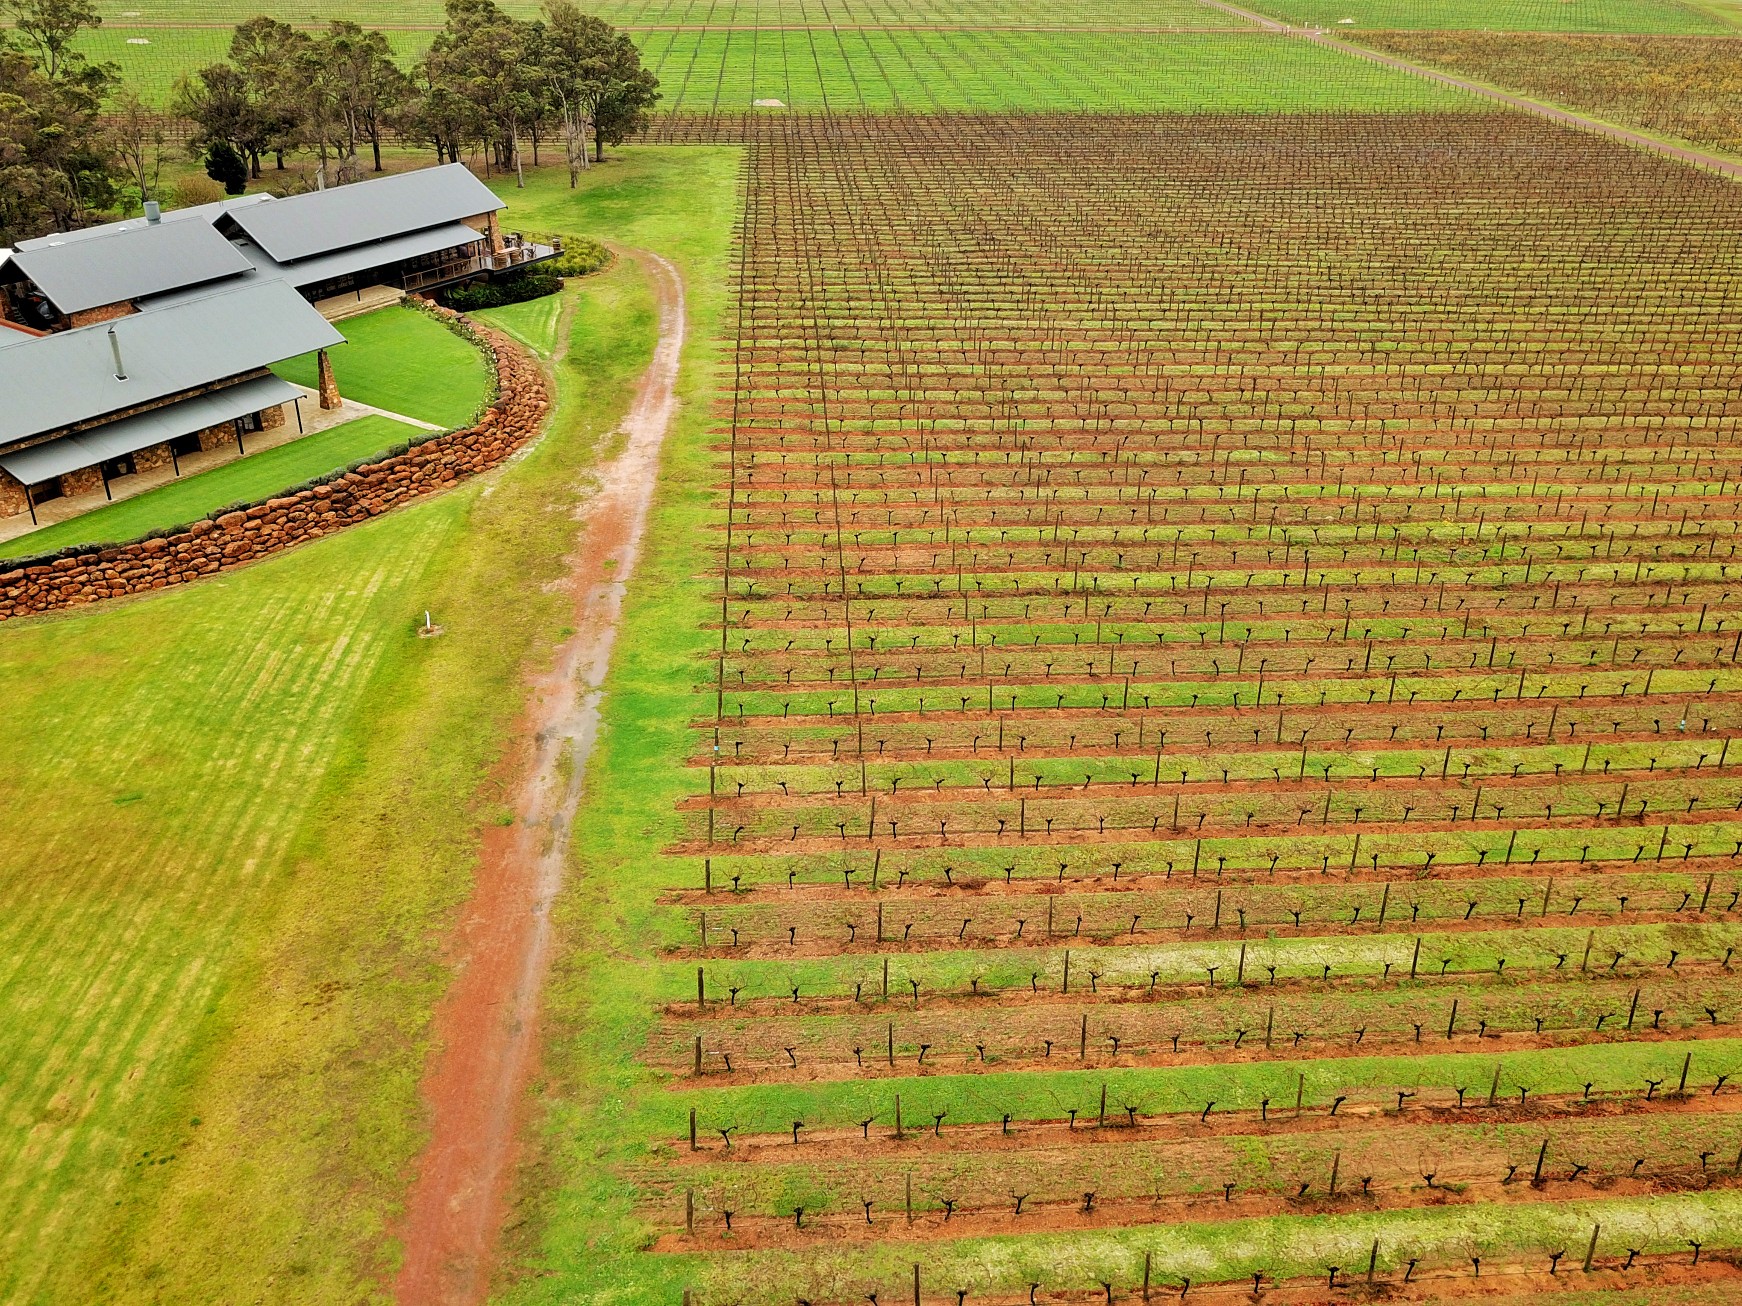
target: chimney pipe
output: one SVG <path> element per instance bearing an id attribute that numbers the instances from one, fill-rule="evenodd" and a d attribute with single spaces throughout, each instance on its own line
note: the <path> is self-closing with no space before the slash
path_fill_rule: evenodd
<path id="1" fill-rule="evenodd" d="M 144 205 L 144 215 L 148 224 L 155 225 L 161 221 L 161 210 L 159 202 L 155 200 L 145 200 Z"/>
<path id="2" fill-rule="evenodd" d="M 107 333 L 112 352 L 115 370 L 115 380 L 124 382 L 128 379 L 124 369 L 120 347 L 115 327 L 110 324 Z"/>

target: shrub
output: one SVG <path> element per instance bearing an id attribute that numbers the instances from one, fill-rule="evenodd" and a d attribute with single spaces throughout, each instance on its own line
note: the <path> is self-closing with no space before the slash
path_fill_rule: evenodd
<path id="1" fill-rule="evenodd" d="M 176 182 L 173 188 L 174 206 L 179 207 L 191 207 L 216 202 L 224 197 L 223 189 L 208 177 L 194 173 Z"/>
<path id="2" fill-rule="evenodd" d="M 248 179 L 247 163 L 236 149 L 227 142 L 221 141 L 212 144 L 205 153 L 206 176 L 221 184 L 228 195 L 240 195 L 246 190 Z"/>
<path id="3" fill-rule="evenodd" d="M 442 301 L 450 308 L 465 311 L 496 307 L 520 302 L 556 293 L 562 286 L 562 277 L 541 268 L 482 284 L 471 284 L 451 288 L 441 292 Z"/>
<path id="4" fill-rule="evenodd" d="M 599 242 L 585 237 L 566 238 L 564 252 L 554 259 L 542 265 L 541 270 L 547 270 L 561 277 L 576 277 L 588 275 L 605 267 L 611 260 L 612 256 L 609 250 Z"/>

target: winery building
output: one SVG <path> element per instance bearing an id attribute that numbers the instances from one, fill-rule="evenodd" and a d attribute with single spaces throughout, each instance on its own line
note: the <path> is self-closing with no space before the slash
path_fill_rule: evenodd
<path id="1" fill-rule="evenodd" d="M 295 414 L 302 391 L 267 370 L 275 363 L 343 342 L 330 321 L 401 297 L 516 271 L 560 254 L 560 242 L 537 243 L 501 229 L 502 202 L 460 163 L 284 198 L 253 195 L 166 213 L 149 203 L 145 217 L 24 241 L 0 254 L 0 515 L 32 514 L 40 501 L 110 488 L 117 478 L 168 464 L 179 474 L 178 455 L 233 440 L 243 452 L 249 432 L 280 427 Z M 339 404 L 329 361 L 319 352 L 320 406 Z"/>

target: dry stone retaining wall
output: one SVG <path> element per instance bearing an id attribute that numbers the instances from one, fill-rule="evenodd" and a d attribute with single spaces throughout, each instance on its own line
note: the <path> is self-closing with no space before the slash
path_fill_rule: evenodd
<path id="1" fill-rule="evenodd" d="M 505 336 L 470 322 L 469 331 L 494 358 L 498 396 L 473 426 L 429 438 L 401 453 L 346 472 L 329 481 L 191 525 L 184 530 L 113 547 L 104 547 L 0 572 L 0 620 L 76 606 L 108 598 L 166 588 L 247 563 L 334 532 L 496 466 L 539 430 L 550 403 L 544 378 L 536 364 Z M 458 316 L 435 308 L 445 318 Z"/>

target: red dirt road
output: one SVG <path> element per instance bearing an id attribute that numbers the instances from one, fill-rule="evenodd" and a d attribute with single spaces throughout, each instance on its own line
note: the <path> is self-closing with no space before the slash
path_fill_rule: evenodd
<path id="1" fill-rule="evenodd" d="M 659 310 L 659 343 L 621 430 L 628 440 L 618 455 L 598 470 L 599 488 L 580 511 L 581 532 L 569 575 L 577 632 L 562 646 L 552 671 L 534 683 L 515 746 L 516 819 L 512 827 L 487 829 L 472 896 L 460 917 L 451 947 L 455 978 L 436 1016 L 436 1047 L 422 1090 L 431 1110 L 431 1138 L 418 1161 L 398 1234 L 405 1255 L 394 1285 L 395 1299 L 404 1306 L 453 1306 L 484 1301 L 502 1217 L 525 1084 L 537 1057 L 534 1039 L 550 947 L 550 907 L 564 879 L 572 820 L 580 798 L 625 589 L 639 552 L 664 438 L 675 409 L 675 387 L 685 329 L 684 290 L 676 269 L 655 254 L 623 251 L 641 264 L 654 289 Z"/>

